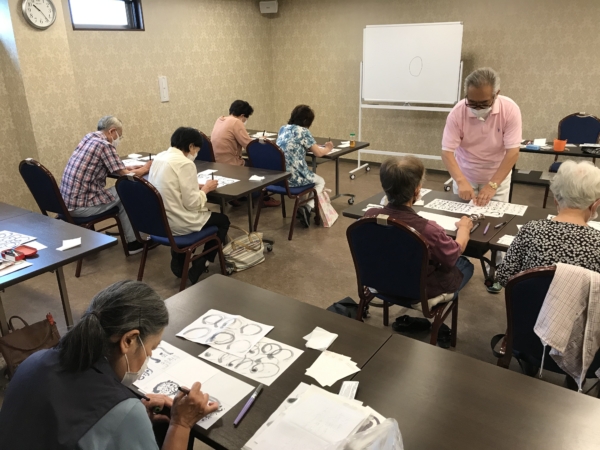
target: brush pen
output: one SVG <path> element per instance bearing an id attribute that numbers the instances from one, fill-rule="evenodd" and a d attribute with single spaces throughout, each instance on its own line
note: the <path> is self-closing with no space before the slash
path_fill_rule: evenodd
<path id="1" fill-rule="evenodd" d="M 236 427 L 237 427 L 254 402 L 261 392 L 263 388 L 263 384 L 259 384 L 258 386 L 241 411 L 238 415 L 233 424 L 235 428 Z"/>
<path id="2" fill-rule="evenodd" d="M 473 227 L 470 232 L 471 234 L 474 233 L 475 230 L 480 226 L 480 222 L 477 222 Z"/>
<path id="3" fill-rule="evenodd" d="M 266 132 L 266 128 L 263 132 L 263 137 L 265 137 Z"/>
<path id="4" fill-rule="evenodd" d="M 185 394 L 185 395 L 189 395 L 190 394 L 190 390 L 184 387 L 180 386 L 178 386 L 178 390 Z M 209 406 L 213 404 L 213 402 L 209 401 L 208 404 Z"/>
<path id="5" fill-rule="evenodd" d="M 152 411 L 153 411 L 154 414 L 157 414 L 161 412 L 163 408 L 159 406 L 155 406 Z M 145 395 L 142 394 L 141 397 L 144 400 L 150 402 L 151 400 L 150 398 Z"/>
<path id="6" fill-rule="evenodd" d="M 490 226 L 490 225 L 489 221 L 485 228 L 483 233 L 485 236 L 488 231 Z"/>
<path id="7" fill-rule="evenodd" d="M 214 172 L 211 172 L 211 177 L 213 181 L 214 179 Z"/>
<path id="8" fill-rule="evenodd" d="M 501 223 L 500 223 L 495 226 L 494 228 L 497 229 L 507 224 L 508 222 L 506 221 Z"/>

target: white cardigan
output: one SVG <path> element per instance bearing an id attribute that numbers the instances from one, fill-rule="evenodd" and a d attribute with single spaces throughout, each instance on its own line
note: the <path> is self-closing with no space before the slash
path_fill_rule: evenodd
<path id="1" fill-rule="evenodd" d="M 174 235 L 184 235 L 200 231 L 209 219 L 211 212 L 206 208 L 207 199 L 206 194 L 200 190 L 197 178 L 197 172 L 195 164 L 184 155 L 182 151 L 172 147 L 167 150 L 156 155 L 152 163 L 149 174 L 149 181 L 161 194 L 169 223 Z"/>

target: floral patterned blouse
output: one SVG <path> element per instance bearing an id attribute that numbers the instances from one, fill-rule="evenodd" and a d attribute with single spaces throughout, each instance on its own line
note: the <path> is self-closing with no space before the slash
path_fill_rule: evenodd
<path id="1" fill-rule="evenodd" d="M 297 125 L 285 125 L 280 128 L 276 144 L 284 151 L 286 163 L 286 170 L 291 173 L 289 184 L 290 187 L 297 187 L 309 184 L 314 183 L 314 179 L 313 172 L 309 170 L 306 160 L 306 153 L 316 142 L 308 129 Z"/>
<path id="2" fill-rule="evenodd" d="M 544 266 L 550 266 L 560 262 L 585 268 L 600 273 L 600 231 L 588 226 L 583 226 L 570 223 L 547 220 L 536 220 L 525 224 L 518 233 L 508 250 L 505 258 L 498 268 L 497 278 L 501 285 L 505 286 L 509 278 L 519 273 L 532 268 Z"/>

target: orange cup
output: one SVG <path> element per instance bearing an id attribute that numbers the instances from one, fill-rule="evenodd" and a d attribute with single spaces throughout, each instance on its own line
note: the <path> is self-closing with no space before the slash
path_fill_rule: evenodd
<path id="1" fill-rule="evenodd" d="M 566 146 L 567 140 L 563 140 L 555 139 L 554 142 L 553 147 L 554 151 L 564 151 Z"/>

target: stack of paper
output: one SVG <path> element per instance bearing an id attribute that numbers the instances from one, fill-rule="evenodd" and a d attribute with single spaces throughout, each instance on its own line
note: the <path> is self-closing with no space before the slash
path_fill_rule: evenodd
<path id="1" fill-rule="evenodd" d="M 242 450 L 324 450 L 356 433 L 376 425 L 384 420 L 382 416 L 360 402 L 342 397 L 328 392 L 315 386 L 311 386 L 301 383 L 244 446 Z"/>
<path id="2" fill-rule="evenodd" d="M 329 332 L 319 327 L 315 327 L 315 329 L 309 334 L 302 339 L 307 340 L 306 347 L 315 349 L 323 351 L 327 349 L 339 335 Z"/>
<path id="3" fill-rule="evenodd" d="M 306 374 L 314 379 L 323 386 L 330 386 L 339 380 L 358 372 L 360 370 L 355 362 L 351 361 L 350 357 L 328 351 L 324 351 L 317 359 L 310 368 L 306 369 Z"/>
<path id="4" fill-rule="evenodd" d="M 350 147 L 350 141 L 342 141 L 340 145 L 337 146 L 340 148 L 346 148 Z"/>
<path id="5" fill-rule="evenodd" d="M 456 231 L 456 223 L 460 219 L 454 218 L 456 217 L 445 216 L 433 213 L 429 213 L 424 211 L 419 211 L 417 214 L 424 218 L 435 222 L 439 225 L 446 230 L 451 231 Z"/>
<path id="6" fill-rule="evenodd" d="M 265 177 L 263 176 L 252 175 L 249 179 L 249 181 L 260 181 L 264 180 Z"/>
<path id="7" fill-rule="evenodd" d="M 361 211 L 367 211 L 368 209 L 375 208 L 382 208 L 385 206 L 381 205 L 373 204 L 369 204 Z"/>
<path id="8" fill-rule="evenodd" d="M 128 155 L 128 158 L 136 160 L 142 157 L 142 155 L 141 154 L 133 153 Z"/>
<path id="9" fill-rule="evenodd" d="M 122 160 L 123 164 L 127 167 L 132 166 L 141 166 L 144 164 L 143 162 L 136 159 L 124 159 L 126 160 Z"/>
<path id="10" fill-rule="evenodd" d="M 55 250 L 64 251 L 81 245 L 81 238 L 74 238 L 76 239 L 64 240 L 63 241 L 63 245 L 60 247 Z"/>

